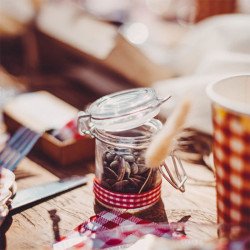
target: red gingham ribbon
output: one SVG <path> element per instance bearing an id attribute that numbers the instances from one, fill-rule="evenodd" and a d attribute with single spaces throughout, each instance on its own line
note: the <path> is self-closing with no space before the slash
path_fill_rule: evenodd
<path id="1" fill-rule="evenodd" d="M 94 191 L 96 199 L 102 203 L 106 205 L 118 208 L 133 209 L 142 207 L 147 206 L 156 202 L 159 200 L 161 191 L 161 183 L 158 185 L 152 190 L 139 194 L 129 194 L 117 193 L 110 191 L 106 189 L 101 186 L 100 185 L 96 179 L 94 181 Z"/>
<path id="2" fill-rule="evenodd" d="M 82 137 L 78 132 L 77 123 L 77 119 L 73 119 L 69 121 L 65 126 L 60 129 L 59 129 L 58 133 L 62 138 L 67 139 L 81 139 Z"/>

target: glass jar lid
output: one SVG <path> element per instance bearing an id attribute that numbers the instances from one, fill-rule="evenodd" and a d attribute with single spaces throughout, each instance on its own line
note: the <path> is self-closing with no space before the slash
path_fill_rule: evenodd
<path id="1" fill-rule="evenodd" d="M 156 93 L 154 89 L 150 88 L 137 88 L 124 91 L 117 92 L 103 97 L 97 100 L 89 106 L 85 112 L 85 117 L 88 116 L 90 121 L 95 128 L 107 131 L 122 131 L 131 129 L 139 126 L 145 123 L 150 120 L 158 114 L 160 110 L 160 105 L 170 98 L 170 95 L 166 98 L 162 99 L 158 98 Z"/>

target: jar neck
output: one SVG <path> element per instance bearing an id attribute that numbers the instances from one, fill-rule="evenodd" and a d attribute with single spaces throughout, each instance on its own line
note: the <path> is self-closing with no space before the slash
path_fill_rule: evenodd
<path id="1" fill-rule="evenodd" d="M 146 148 L 149 144 L 151 141 L 153 136 L 161 129 L 162 125 L 160 121 L 156 119 L 152 119 L 143 125 L 139 127 L 131 129 L 126 131 L 116 132 L 108 132 L 104 130 L 96 129 L 94 130 L 95 138 L 103 142 L 116 147 L 135 148 Z"/>

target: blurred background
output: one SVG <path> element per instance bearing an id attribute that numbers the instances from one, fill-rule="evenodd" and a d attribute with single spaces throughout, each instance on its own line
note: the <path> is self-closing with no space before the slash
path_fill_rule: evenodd
<path id="1" fill-rule="evenodd" d="M 0 58 L 1 62 L 0 75 L 0 84 L 1 106 L 9 98 L 17 93 L 25 91 L 46 90 L 68 102 L 79 109 L 96 98 L 115 91 L 138 86 L 151 86 L 157 81 L 181 76 L 184 72 L 176 67 L 183 61 L 178 58 L 178 49 L 183 38 L 198 24 L 214 15 L 242 13 L 250 13 L 250 5 L 249 0 L 111 0 L 0 0 Z M 209 42 L 203 39 L 204 43 Z"/>

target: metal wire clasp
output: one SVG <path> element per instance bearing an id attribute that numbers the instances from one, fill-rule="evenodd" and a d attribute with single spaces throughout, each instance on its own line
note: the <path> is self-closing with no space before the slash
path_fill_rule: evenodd
<path id="1" fill-rule="evenodd" d="M 86 135 L 90 135 L 91 137 L 95 137 L 93 133 L 93 125 L 91 123 L 91 115 L 83 111 L 80 111 L 78 114 L 77 125 L 79 134 L 83 136 Z"/>
<path id="2" fill-rule="evenodd" d="M 159 168 L 159 170 L 163 177 L 175 188 L 181 191 L 181 192 L 185 192 L 185 183 L 187 179 L 187 175 L 185 170 L 182 164 L 181 160 L 175 153 L 175 151 L 172 151 L 170 155 L 174 167 L 176 178 L 174 178 L 166 162 L 166 160 Z M 181 171 L 181 172 L 179 171 L 180 169 Z"/>

